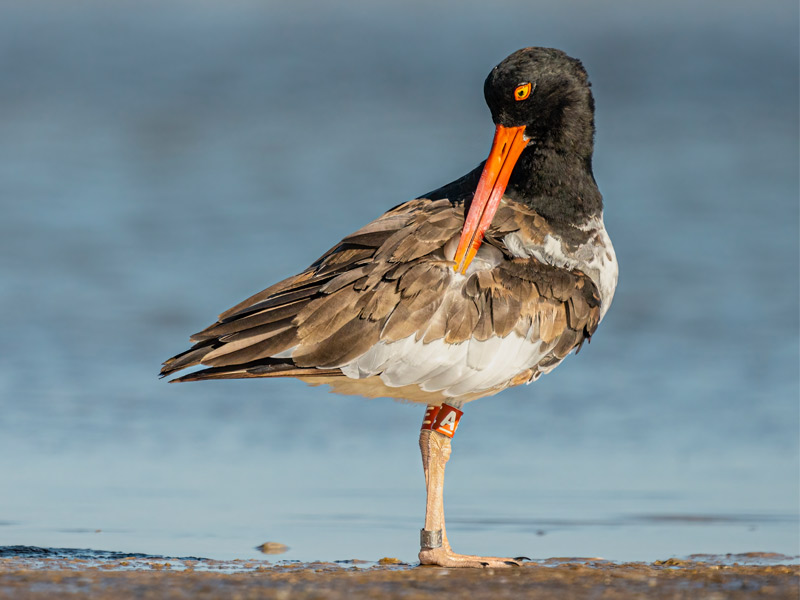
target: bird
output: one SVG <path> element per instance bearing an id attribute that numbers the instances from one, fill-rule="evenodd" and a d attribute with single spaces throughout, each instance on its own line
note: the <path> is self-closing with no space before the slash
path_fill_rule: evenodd
<path id="1" fill-rule="evenodd" d="M 303 271 L 269 287 L 222 313 L 214 323 L 191 337 L 192 347 L 162 363 L 162 378 L 193 366 L 202 368 L 171 380 L 181 382 L 233 378 L 293 377 L 313 385 L 329 385 L 333 392 L 370 398 L 383 397 L 427 405 L 419 439 L 427 494 L 424 525 L 420 532 L 419 564 L 446 567 L 514 567 L 528 559 L 456 554 L 445 531 L 443 499 L 444 471 L 452 449 L 451 441 L 468 402 L 538 379 L 591 339 L 612 301 L 619 276 L 616 255 L 603 221 L 603 199 L 592 173 L 595 105 L 587 72 L 580 61 L 555 48 L 529 47 L 514 52 L 494 67 L 484 82 L 484 95 L 495 129 L 488 158 L 461 178 L 391 209 L 339 242 Z"/>

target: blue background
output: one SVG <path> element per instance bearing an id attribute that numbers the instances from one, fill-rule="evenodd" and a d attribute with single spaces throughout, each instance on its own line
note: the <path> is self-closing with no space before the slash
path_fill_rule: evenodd
<path id="1" fill-rule="evenodd" d="M 445 491 L 450 539 L 458 551 L 517 556 L 599 556 L 621 560 L 749 551 L 798 552 L 798 8 L 790 1 L 632 2 L 339 2 L 19 1 L 4 3 L 0 20 L 0 505 L 0 543 L 230 558 L 258 556 L 255 545 L 271 540 L 291 546 L 287 559 L 415 558 L 424 511 L 424 486 L 417 444 L 421 406 L 337 396 L 293 381 L 231 381 L 171 386 L 155 377 L 161 361 L 187 347 L 187 338 L 241 299 L 305 267 L 339 239 L 395 205 L 462 175 L 487 156 L 493 128 L 481 94 L 484 76 L 508 53 L 528 45 L 554 46 L 584 60 L 598 104 L 595 174 L 606 201 L 606 222 L 622 266 L 617 297 L 591 345 L 542 380 L 469 405 L 456 438 Z"/>

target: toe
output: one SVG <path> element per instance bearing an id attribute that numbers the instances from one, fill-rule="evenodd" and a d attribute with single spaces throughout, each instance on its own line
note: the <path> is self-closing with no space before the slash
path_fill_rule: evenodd
<path id="1" fill-rule="evenodd" d="M 441 548 L 424 550 L 419 553 L 420 565 L 430 565 L 455 568 L 463 567 L 468 568 L 502 568 L 521 567 L 520 563 L 515 559 L 507 558 L 487 557 L 456 554 L 449 549 Z"/>

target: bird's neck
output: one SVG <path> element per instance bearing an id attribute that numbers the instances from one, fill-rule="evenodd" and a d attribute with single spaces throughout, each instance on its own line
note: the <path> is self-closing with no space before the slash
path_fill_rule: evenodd
<path id="1" fill-rule="evenodd" d="M 528 205 L 552 224 L 570 226 L 579 225 L 602 213 L 602 197 L 593 178 L 591 159 L 591 144 L 582 148 L 580 152 L 571 151 L 534 142 L 522 154 L 513 171 L 505 194 L 513 200 Z"/>

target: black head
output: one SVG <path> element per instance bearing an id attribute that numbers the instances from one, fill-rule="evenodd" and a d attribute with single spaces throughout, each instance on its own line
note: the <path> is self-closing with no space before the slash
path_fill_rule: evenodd
<path id="1" fill-rule="evenodd" d="M 485 97 L 495 123 L 507 127 L 526 126 L 525 133 L 533 144 L 570 149 L 584 155 L 591 155 L 594 130 L 594 104 L 587 75 L 580 61 L 570 57 L 560 50 L 548 48 L 531 47 L 522 49 L 512 54 L 495 67 L 486 78 L 484 89 Z"/>

